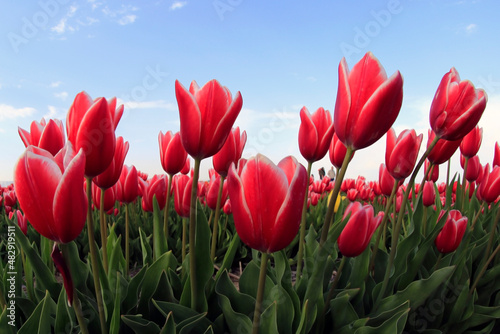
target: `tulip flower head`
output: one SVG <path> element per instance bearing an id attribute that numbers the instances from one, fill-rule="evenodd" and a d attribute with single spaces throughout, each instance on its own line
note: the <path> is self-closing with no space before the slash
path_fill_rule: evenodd
<path id="1" fill-rule="evenodd" d="M 187 159 L 187 153 L 182 145 L 179 131 L 174 134 L 170 131 L 168 131 L 164 134 L 160 131 L 158 138 L 159 143 L 160 157 L 162 167 L 165 172 L 170 175 L 174 175 L 181 172 L 186 164 Z M 189 170 L 189 164 L 188 167 Z"/>
<path id="2" fill-rule="evenodd" d="M 32 145 L 46 150 L 53 155 L 56 155 L 61 148 L 65 145 L 65 139 L 64 128 L 61 120 L 55 119 L 50 119 L 47 123 L 43 117 L 40 122 L 34 121 L 31 123 L 30 132 L 18 127 L 18 131 L 21 138 L 26 147 Z"/>
<path id="3" fill-rule="evenodd" d="M 333 121 L 329 111 L 321 107 L 319 108 L 311 115 L 305 105 L 300 111 L 301 125 L 300 123 L 298 138 L 299 149 L 303 157 L 309 162 L 314 162 L 323 158 L 326 154 L 330 145 L 334 131 Z"/>
<path id="4" fill-rule="evenodd" d="M 242 98 L 240 92 L 237 92 L 234 99 L 228 89 L 220 84 L 217 80 L 212 80 L 207 83 L 201 88 L 193 80 L 188 90 L 176 79 L 175 86 L 176 98 L 178 103 L 180 119 L 180 133 L 182 144 L 189 155 L 196 159 L 203 159 L 212 156 L 222 148 L 242 107 Z"/>
<path id="5" fill-rule="evenodd" d="M 370 205 L 363 205 L 359 202 L 351 202 L 346 209 L 344 213 L 343 219 L 346 219 L 350 215 L 349 219 L 337 241 L 340 252 L 345 256 L 350 257 L 355 257 L 364 252 L 370 241 L 373 234 L 382 221 L 383 216 L 383 212 L 381 212 L 376 216 L 374 216 L 374 208 Z"/>
<path id="6" fill-rule="evenodd" d="M 424 183 L 422 197 L 423 205 L 427 207 L 435 204 L 436 197 L 436 193 L 435 186 L 433 181 L 427 181 Z"/>
<path id="7" fill-rule="evenodd" d="M 334 127 L 338 137 L 346 146 L 356 150 L 370 146 L 383 136 L 392 126 L 398 115 L 402 104 L 403 92 L 403 79 L 399 71 L 388 78 L 384 69 L 373 53 L 369 52 L 349 71 L 345 58 L 339 64 L 339 82 L 334 115 Z"/>
<path id="8" fill-rule="evenodd" d="M 117 199 L 125 203 L 130 203 L 134 201 L 139 195 L 139 179 L 137 170 L 135 166 L 130 166 L 124 165 L 120 177 L 119 182 L 121 186 L 119 191 L 117 195 Z"/>
<path id="9" fill-rule="evenodd" d="M 467 225 L 468 218 L 464 216 L 457 210 L 452 210 L 448 212 L 442 211 L 438 219 L 439 220 L 445 215 L 447 215 L 445 224 L 443 228 L 438 235 L 435 240 L 435 244 L 439 252 L 444 254 L 452 252 L 456 250 L 460 244 L 466 229 Z"/>
<path id="10" fill-rule="evenodd" d="M 103 189 L 107 189 L 113 187 L 119 179 L 121 174 L 125 158 L 128 152 L 129 148 L 129 143 L 124 141 L 123 137 L 119 136 L 116 140 L 116 145 L 114 154 L 113 159 L 105 171 L 93 178 L 93 182 L 99 187 Z"/>
<path id="11" fill-rule="evenodd" d="M 71 144 L 67 144 L 66 149 L 62 150 L 54 157 L 47 151 L 30 145 L 17 162 L 14 173 L 14 183 L 18 199 L 25 216 L 33 227 L 43 236 L 59 243 L 67 243 L 78 237 L 84 227 L 87 213 L 87 198 L 82 186 L 85 163 L 85 156 L 82 149 L 75 156 Z"/>
<path id="12" fill-rule="evenodd" d="M 387 138 L 385 160 L 388 171 L 395 179 L 400 180 L 410 176 L 415 166 L 423 136 L 422 133 L 417 137 L 415 130 L 403 130 L 397 138 L 394 130 L 392 127 L 387 133 Z"/>
<path id="13" fill-rule="evenodd" d="M 490 173 L 490 167 L 488 163 L 484 168 L 481 183 L 479 187 L 478 192 L 482 200 L 490 204 L 498 200 L 500 193 L 500 166 L 495 166 Z"/>
<path id="14" fill-rule="evenodd" d="M 483 129 L 476 126 L 462 139 L 460 146 L 460 151 L 464 157 L 470 158 L 476 155 L 481 145 L 483 133 Z"/>
<path id="15" fill-rule="evenodd" d="M 450 141 L 443 139 L 439 139 L 429 154 L 427 158 L 432 164 L 437 165 L 442 164 L 450 159 L 456 151 L 460 145 L 461 140 Z M 434 139 L 436 135 L 433 131 L 429 130 L 428 133 L 429 138 L 428 139 L 427 148 L 430 144 Z"/>
<path id="16" fill-rule="evenodd" d="M 189 218 L 190 211 L 191 193 L 192 182 L 192 178 L 187 175 L 182 174 L 180 175 L 175 175 L 173 179 L 174 191 L 174 206 L 175 210 L 180 217 Z"/>
<path id="17" fill-rule="evenodd" d="M 470 81 L 466 80 L 460 81 L 460 76 L 454 67 L 449 72 L 444 75 L 434 97 L 430 110 L 430 124 L 432 129 L 436 134 L 440 138 L 451 141 L 460 140 L 472 130 L 477 124 L 483 113 L 486 106 L 487 96 L 483 89 L 476 89 Z"/>
<path id="18" fill-rule="evenodd" d="M 251 248 L 264 252 L 271 253 L 285 248 L 296 237 L 299 228 L 304 198 L 308 183 L 307 170 L 291 156 L 283 159 L 277 166 L 265 156 L 259 154 L 247 160 L 239 175 L 233 163 L 230 168 L 228 175 L 228 190 L 236 229 L 242 241 Z"/>
<path id="19" fill-rule="evenodd" d="M 329 148 L 329 157 L 332 164 L 336 167 L 340 169 L 343 163 L 347 150 L 346 146 L 339 140 L 338 136 L 334 132 Z M 351 157 L 351 160 L 354 155 L 354 153 Z"/>
<path id="20" fill-rule="evenodd" d="M 216 172 L 220 175 L 226 177 L 231 163 L 237 164 L 243 152 L 243 150 L 247 140 L 247 135 L 245 131 L 243 131 L 240 136 L 240 131 L 239 127 L 237 127 L 232 129 L 224 145 L 218 153 L 213 156 L 213 165 Z"/>

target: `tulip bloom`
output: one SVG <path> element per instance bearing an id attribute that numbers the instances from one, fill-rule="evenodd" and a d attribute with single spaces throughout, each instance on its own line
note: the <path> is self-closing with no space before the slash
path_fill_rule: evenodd
<path id="1" fill-rule="evenodd" d="M 259 154 L 247 161 L 239 175 L 233 163 L 230 167 L 228 177 L 228 190 L 236 229 L 242 241 L 251 248 L 267 253 L 271 253 L 285 248 L 296 236 L 300 225 L 303 203 L 308 181 L 306 169 L 292 157 L 285 158 L 277 166 L 264 156 Z"/>
<path id="2" fill-rule="evenodd" d="M 55 119 L 50 119 L 47 123 L 43 117 L 40 122 L 34 121 L 31 124 L 29 132 L 19 127 L 18 130 L 20 136 L 26 148 L 27 146 L 32 145 L 43 149 L 55 156 L 64 145 L 65 143 L 65 139 L 64 128 L 61 120 Z"/>
<path id="3" fill-rule="evenodd" d="M 329 148 L 329 157 L 332 164 L 336 167 L 340 169 L 344 161 L 347 150 L 346 146 L 340 141 L 336 133 L 334 133 Z M 351 160 L 354 155 L 354 153 L 351 157 Z"/>
<path id="4" fill-rule="evenodd" d="M 484 173 L 479 187 L 478 192 L 483 200 L 489 204 L 493 203 L 493 202 L 497 201 L 500 195 L 500 166 L 495 166 L 490 173 L 489 163 L 484 168 L 483 174 Z"/>
<path id="5" fill-rule="evenodd" d="M 180 119 L 180 134 L 182 143 L 187 153 L 194 158 L 200 160 L 212 156 L 222 148 L 242 107 L 242 98 L 240 92 L 237 92 L 235 98 L 233 99 L 230 91 L 216 80 L 211 80 L 200 89 L 196 81 L 192 81 L 188 91 L 177 79 L 175 85 L 176 98 L 178 103 Z"/>
<path id="6" fill-rule="evenodd" d="M 66 123 L 68 135 L 68 139 L 73 145 L 76 151 L 83 149 L 86 158 L 85 177 L 94 177 L 104 172 L 113 160 L 116 142 L 115 133 L 116 124 L 115 120 L 119 118 L 115 111 L 111 110 L 107 100 L 101 97 L 94 101 L 86 92 L 81 92 L 76 97 L 68 113 Z"/>
<path id="7" fill-rule="evenodd" d="M 167 182 L 165 176 L 154 175 L 152 179 L 147 181 L 143 181 L 140 183 L 142 190 L 142 207 L 144 211 L 153 212 L 153 198 L 156 194 L 156 199 L 158 203 L 160 210 L 163 210 L 166 200 Z"/>
<path id="8" fill-rule="evenodd" d="M 180 172 L 186 164 L 187 157 L 187 153 L 182 145 L 179 131 L 173 135 L 172 131 L 168 131 L 164 134 L 160 131 L 158 136 L 160 155 L 161 164 L 163 169 L 166 173 L 170 175 L 174 175 Z"/>
<path id="9" fill-rule="evenodd" d="M 385 164 L 382 163 L 379 168 L 379 184 L 382 194 L 383 194 L 388 197 L 392 194 L 392 190 L 394 186 L 395 181 L 394 177 L 390 174 Z"/>
<path id="10" fill-rule="evenodd" d="M 394 130 L 392 127 L 387 133 L 385 161 L 388 171 L 395 179 L 400 180 L 410 176 L 415 166 L 423 136 L 422 133 L 417 137 L 415 130 L 403 130 L 397 138 Z"/>
<path id="11" fill-rule="evenodd" d="M 382 221 L 383 216 L 383 212 L 381 212 L 376 216 L 374 216 L 374 208 L 370 205 L 363 205 L 359 202 L 353 202 L 348 205 L 342 219 L 346 218 L 350 215 L 349 220 L 339 236 L 337 241 L 339 249 L 343 256 L 350 257 L 355 257 L 361 254 L 365 250 L 369 243 L 373 234 Z"/>
<path id="12" fill-rule="evenodd" d="M 438 180 L 439 176 L 439 165 L 435 165 L 431 163 L 428 159 L 426 159 L 424 165 L 424 172 L 427 177 L 426 180 L 435 182 Z M 431 168 L 431 171 L 429 171 L 429 168 Z"/>
<path id="13" fill-rule="evenodd" d="M 103 189 L 108 189 L 115 185 L 119 179 L 121 174 L 125 158 L 128 152 L 129 148 L 129 142 L 124 142 L 123 137 L 117 137 L 115 151 L 113 159 L 107 169 L 93 179 L 93 182 L 99 187 Z"/>
<path id="14" fill-rule="evenodd" d="M 245 145 L 247 140 L 247 135 L 245 131 L 243 131 L 240 136 L 240 131 L 239 127 L 237 127 L 232 129 L 224 145 L 218 153 L 213 156 L 213 165 L 216 172 L 223 177 L 227 177 L 228 170 L 232 162 L 233 163 L 237 164 L 242 154 Z"/>
<path id="15" fill-rule="evenodd" d="M 482 165 L 481 167 L 479 156 L 476 155 L 469 158 L 468 157 L 467 168 L 465 172 L 465 177 L 467 181 L 472 182 L 476 181 L 482 171 Z M 462 154 L 460 157 L 460 162 L 463 169 L 465 166 L 465 158 Z"/>
<path id="16" fill-rule="evenodd" d="M 450 141 L 442 139 L 439 139 L 429 154 L 427 158 L 431 163 L 435 165 L 439 165 L 447 161 L 451 158 L 458 148 L 461 142 L 461 140 Z M 430 144 L 434 139 L 436 134 L 430 130 L 428 132 L 429 136 L 427 146 L 428 148 Z"/>
<path id="17" fill-rule="evenodd" d="M 104 203 L 103 210 L 104 212 L 108 212 L 114 207 L 116 200 L 116 190 L 115 186 L 110 188 L 106 189 L 104 193 Z M 92 185 L 92 196 L 95 207 L 99 210 L 100 210 L 101 198 L 101 193 L 103 190 L 98 186 L 94 183 Z"/>
<path id="18" fill-rule="evenodd" d="M 403 79 L 399 71 L 388 78 L 383 67 L 370 51 L 349 71 L 345 58 L 339 64 L 339 82 L 334 115 L 334 127 L 339 139 L 347 146 L 355 150 L 361 149 L 372 145 L 390 129 L 397 117 L 401 107 L 403 95 Z"/>
<path id="19" fill-rule="evenodd" d="M 191 193 L 192 179 L 191 177 L 181 174 L 183 175 L 175 175 L 173 180 L 174 188 L 174 206 L 175 210 L 180 217 L 189 218 L 190 210 Z"/>
<path id="20" fill-rule="evenodd" d="M 206 200 L 208 207 L 212 210 L 216 210 L 216 206 L 217 202 L 221 179 L 221 176 L 216 174 L 216 175 L 212 176 L 206 192 Z M 224 180 L 223 187 L 222 195 L 221 199 L 221 203 L 224 203 L 228 195 L 227 184 L 226 180 Z"/>
<path id="21" fill-rule="evenodd" d="M 500 147 L 497 141 L 495 144 L 494 157 L 492 166 L 494 167 L 496 166 L 500 166 Z"/>
<path id="22" fill-rule="evenodd" d="M 33 146 L 29 146 L 22 155 L 16 165 L 14 173 L 14 183 L 18 199 L 25 216 L 34 228 L 43 236 L 59 243 L 67 243 L 78 237 L 84 227 L 87 211 L 87 198 L 82 186 L 82 181 L 84 176 L 85 156 L 82 149 L 75 155 L 71 147 L 62 150 L 54 157 L 47 151 Z"/>
<path id="23" fill-rule="evenodd" d="M 480 147 L 482 141 L 483 129 L 476 126 L 462 139 L 460 146 L 460 151 L 464 157 L 470 158 L 476 155 Z"/>
<path id="24" fill-rule="evenodd" d="M 447 214 L 445 225 L 438 235 L 435 240 L 435 244 L 439 252 L 444 254 L 449 253 L 455 251 L 458 247 L 462 239 L 466 229 L 467 225 L 468 218 L 464 216 L 457 210 L 452 210 L 447 213 L 444 211 L 442 211 L 438 219 L 438 220 L 442 218 L 444 214 Z"/>
<path id="25" fill-rule="evenodd" d="M 333 121 L 329 111 L 321 107 L 319 108 L 311 115 L 305 105 L 300 111 L 301 125 L 300 123 L 298 139 L 299 149 L 303 157 L 309 162 L 314 162 L 323 158 L 326 154 L 330 145 L 334 131 Z"/>
<path id="26" fill-rule="evenodd" d="M 477 124 L 483 113 L 486 106 L 487 96 L 483 89 L 475 89 L 474 85 L 468 80 L 461 81 L 458 73 L 454 67 L 449 72 L 444 75 L 434 97 L 430 110 L 430 124 L 432 129 L 436 134 L 440 138 L 451 141 L 460 140 L 472 130 Z"/>
<path id="27" fill-rule="evenodd" d="M 424 184 L 423 188 L 422 197 L 423 205 L 427 207 L 435 204 L 436 194 L 434 183 L 433 181 L 426 181 Z"/>
<path id="28" fill-rule="evenodd" d="M 118 192 L 117 197 L 118 200 L 125 203 L 130 203 L 134 201 L 139 195 L 139 181 L 138 174 L 137 170 L 135 166 L 130 166 L 124 165 L 120 177 L 119 182 L 121 186 L 120 188 L 120 192 Z"/>

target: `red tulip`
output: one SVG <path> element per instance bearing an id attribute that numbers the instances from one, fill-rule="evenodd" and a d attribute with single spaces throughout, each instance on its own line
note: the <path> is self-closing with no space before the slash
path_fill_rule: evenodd
<path id="1" fill-rule="evenodd" d="M 483 129 L 476 126 L 462 139 L 460 146 L 460 150 L 463 156 L 470 158 L 476 155 L 480 147 L 482 140 Z"/>
<path id="2" fill-rule="evenodd" d="M 447 215 L 445 224 L 443 228 L 438 235 L 435 240 L 435 244 L 439 252 L 444 254 L 449 253 L 455 251 L 458 247 L 462 239 L 466 229 L 467 225 L 468 218 L 464 216 L 457 210 L 452 210 L 448 212 L 442 211 L 439 216 L 438 220 L 442 218 L 445 214 Z"/>
<path id="3" fill-rule="evenodd" d="M 110 211 L 114 206 L 116 201 L 116 191 L 115 187 L 110 187 L 112 188 L 105 189 L 104 196 L 104 204 L 103 211 L 106 212 Z M 103 190 L 98 186 L 94 183 L 92 185 L 92 194 L 93 202 L 95 206 L 98 210 L 100 210 L 101 198 L 101 193 Z"/>
<path id="4" fill-rule="evenodd" d="M 421 134 L 417 137 L 415 130 L 403 130 L 397 138 L 394 130 L 392 127 L 387 133 L 387 138 L 385 160 L 386 165 L 389 172 L 395 179 L 400 180 L 410 176 L 415 166 L 416 160 L 417 159 L 423 135 Z"/>
<path id="5" fill-rule="evenodd" d="M 436 134 L 440 138 L 451 141 L 460 140 L 472 130 L 477 124 L 483 113 L 486 106 L 487 96 L 483 89 L 475 89 L 474 85 L 468 80 L 461 81 L 458 73 L 454 67 L 449 72 L 444 75 L 434 97 L 430 110 L 430 124 L 432 129 Z"/>
<path id="6" fill-rule="evenodd" d="M 422 197 L 423 205 L 427 207 L 435 204 L 436 197 L 436 193 L 434 183 L 433 181 L 427 181 L 424 183 Z"/>
<path id="7" fill-rule="evenodd" d="M 228 197 L 223 207 L 223 211 L 226 215 L 230 215 L 232 212 L 231 203 L 229 198 Z"/>
<path id="8" fill-rule="evenodd" d="M 118 200 L 125 203 L 129 203 L 134 202 L 139 195 L 139 181 L 138 174 L 137 170 L 135 166 L 130 166 L 124 165 L 120 177 L 119 182 L 121 186 L 120 191 L 117 195 Z"/>
<path id="9" fill-rule="evenodd" d="M 350 215 L 349 219 L 337 241 L 339 249 L 343 256 L 350 257 L 355 257 L 364 252 L 370 241 L 373 234 L 382 221 L 383 216 L 383 212 L 381 212 L 376 216 L 374 216 L 374 208 L 370 205 L 363 205 L 358 202 L 352 202 L 347 207 L 344 213 L 343 219 L 347 218 Z"/>
<path id="10" fill-rule="evenodd" d="M 86 157 L 85 176 L 90 177 L 94 177 L 104 172 L 113 160 L 116 142 L 115 135 L 115 114 L 112 113 L 105 98 L 99 98 L 94 101 L 86 92 L 81 92 L 76 97 L 68 113 L 66 123 L 68 135 L 68 139 L 73 145 L 76 151 L 83 150 Z"/>
<path id="11" fill-rule="evenodd" d="M 482 165 L 481 167 L 479 156 L 476 155 L 469 158 L 468 159 L 467 168 L 465 177 L 467 181 L 472 182 L 477 180 L 479 176 L 482 171 Z M 465 165 L 465 158 L 462 154 L 460 157 L 460 162 L 463 169 Z"/>
<path id="12" fill-rule="evenodd" d="M 496 166 L 500 166 L 500 147 L 497 141 L 495 144 L 495 146 L 494 157 L 492 166 L 494 167 Z"/>
<path id="13" fill-rule="evenodd" d="M 220 175 L 226 177 L 231 163 L 237 164 L 242 154 L 245 145 L 247 140 L 247 135 L 245 131 L 240 135 L 240 131 L 239 127 L 237 127 L 232 129 L 224 145 L 218 153 L 213 156 L 213 165 L 216 172 Z"/>
<path id="14" fill-rule="evenodd" d="M 64 128 L 61 120 L 55 119 L 50 119 L 47 123 L 43 117 L 40 122 L 34 121 L 31 124 L 29 132 L 19 127 L 18 131 L 21 138 L 26 147 L 32 145 L 46 150 L 53 155 L 56 155 L 65 143 L 65 139 Z"/>
<path id="15" fill-rule="evenodd" d="M 189 218 L 190 214 L 191 191 L 192 183 L 192 178 L 186 175 L 182 174 L 180 175 L 175 175 L 173 179 L 174 189 L 174 206 L 175 210 L 180 217 Z"/>
<path id="16" fill-rule="evenodd" d="M 434 147 L 431 151 L 427 158 L 431 163 L 435 165 L 439 165 L 449 160 L 453 155 L 458 148 L 461 142 L 461 140 L 450 141 L 442 139 L 439 139 Z M 429 147 L 430 143 L 435 139 L 435 133 L 430 130 L 428 131 L 429 137 L 427 147 Z"/>
<path id="17" fill-rule="evenodd" d="M 179 106 L 180 124 L 180 133 L 182 144 L 189 155 L 196 159 L 203 159 L 212 156 L 222 148 L 242 107 L 242 98 L 240 92 L 237 92 L 235 98 L 233 99 L 229 90 L 223 86 L 216 80 L 211 80 L 200 89 L 196 81 L 193 80 L 188 91 L 177 79 L 175 83 L 176 98 Z"/>
<path id="18" fill-rule="evenodd" d="M 297 234 L 299 228 L 304 198 L 308 181 L 307 173 L 304 167 L 297 162 L 295 158 L 291 157 L 285 158 L 276 166 L 265 156 L 259 154 L 247 160 L 239 176 L 234 164 L 230 167 L 228 177 L 228 188 L 236 230 L 243 242 L 254 249 L 270 253 L 283 249 L 292 241 Z"/>
<path id="19" fill-rule="evenodd" d="M 61 150 L 55 158 L 48 151 L 32 146 L 28 146 L 27 150 L 23 153 L 16 165 L 14 173 L 14 182 L 17 195 L 20 205 L 26 217 L 33 227 L 43 236 L 60 243 L 66 243 L 75 239 L 81 232 L 85 224 L 87 207 L 87 199 L 82 187 L 82 182 L 84 175 L 85 157 L 82 149 L 74 156 L 74 151 L 70 148 Z"/>
<path id="20" fill-rule="evenodd" d="M 346 194 L 346 196 L 350 202 L 355 202 L 358 197 L 359 191 L 356 189 L 349 189 Z"/>
<path id="21" fill-rule="evenodd" d="M 385 164 L 382 163 L 379 168 L 379 183 L 381 190 L 382 194 L 386 196 L 390 196 L 392 194 L 392 190 L 394 186 L 395 181 L 394 177 L 390 174 Z"/>
<path id="22" fill-rule="evenodd" d="M 180 133 L 178 132 L 174 134 L 170 131 L 168 131 L 164 134 L 160 131 L 158 138 L 159 143 L 160 155 L 161 164 L 163 169 L 166 173 L 170 175 L 174 175 L 180 172 L 186 164 L 187 157 L 187 153 L 181 143 Z"/>
<path id="23" fill-rule="evenodd" d="M 500 166 L 495 166 L 490 173 L 489 168 L 489 164 L 487 164 L 484 169 L 481 183 L 478 190 L 482 199 L 489 204 L 497 201 L 500 195 Z"/>
<path id="24" fill-rule="evenodd" d="M 436 182 L 438 180 L 439 176 L 439 165 L 435 165 L 431 163 L 428 159 L 426 159 L 424 165 L 424 172 L 427 176 L 426 180 L 428 181 L 433 180 L 431 181 Z M 429 168 L 432 168 L 432 170 L 428 173 Z"/>
<path id="25" fill-rule="evenodd" d="M 298 139 L 299 149 L 303 157 L 309 162 L 314 162 L 323 158 L 326 154 L 330 145 L 334 131 L 333 121 L 329 111 L 321 107 L 319 108 L 311 115 L 305 105 L 300 111 L 301 125 L 300 123 Z"/>
<path id="26" fill-rule="evenodd" d="M 24 235 L 27 235 L 28 226 L 28 222 L 26 218 L 20 210 L 14 210 L 9 213 L 9 219 L 13 220 L 12 219 L 14 215 L 16 215 L 17 223 Z"/>
<path id="27" fill-rule="evenodd" d="M 212 210 L 216 210 L 216 206 L 217 202 L 221 179 L 221 175 L 214 175 L 211 179 L 206 192 L 206 199 L 208 207 Z M 224 180 L 221 202 L 222 203 L 224 203 L 227 196 L 228 195 L 227 184 L 226 180 Z"/>
<path id="28" fill-rule="evenodd" d="M 339 139 L 336 133 L 334 133 L 329 148 L 329 157 L 332 164 L 336 167 L 340 169 L 343 163 L 343 161 L 347 152 L 347 148 L 346 147 Z M 351 156 L 351 160 L 352 158 L 354 156 Z"/>
<path id="29" fill-rule="evenodd" d="M 18 200 L 16 195 L 16 191 L 15 190 L 11 190 L 4 193 L 4 205 L 7 207 L 12 207 L 16 206 Z"/>
<path id="30" fill-rule="evenodd" d="M 334 115 L 334 127 L 339 139 L 347 146 L 355 150 L 367 147 L 374 143 L 388 131 L 398 116 L 401 107 L 403 95 L 403 78 L 398 70 L 388 79 L 383 67 L 370 51 L 349 71 L 345 58 L 339 64 L 339 82 Z"/>
<path id="31" fill-rule="evenodd" d="M 103 189 L 108 189 L 115 185 L 119 179 L 121 174 L 125 158 L 128 152 L 129 148 L 129 142 L 124 142 L 123 137 L 119 136 L 116 141 L 116 145 L 113 159 L 107 169 L 100 174 L 93 178 L 93 182 L 99 187 Z"/>
<path id="32" fill-rule="evenodd" d="M 155 174 L 150 180 L 146 181 L 139 181 L 142 189 L 142 207 L 144 211 L 153 212 L 153 198 L 156 194 L 156 199 L 158 203 L 160 211 L 161 209 L 162 211 L 166 203 L 166 197 L 167 183 L 165 175 L 161 176 Z"/>

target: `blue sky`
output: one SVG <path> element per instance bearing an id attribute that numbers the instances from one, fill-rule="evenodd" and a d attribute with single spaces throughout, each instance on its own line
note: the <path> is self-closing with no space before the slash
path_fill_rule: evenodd
<path id="1" fill-rule="evenodd" d="M 402 109 L 394 126 L 397 133 L 409 127 L 424 135 L 423 147 L 427 143 L 428 111 L 436 89 L 443 75 L 454 65 L 461 77 L 486 90 L 490 100 L 480 123 L 485 133 L 479 154 L 482 164 L 492 161 L 495 141 L 500 141 L 500 69 L 498 62 L 500 43 L 499 1 L 474 0 L 429 1 L 424 0 L 352 1 L 257 1 L 239 0 L 179 1 L 42 0 L 33 2 L 3 1 L 0 18 L 0 180 L 11 180 L 15 162 L 25 149 L 16 128 L 28 129 L 31 121 L 52 118 L 64 119 L 76 93 L 85 90 L 93 97 L 118 97 L 125 106 L 125 112 L 116 132 L 131 144 L 125 164 L 133 164 L 146 173 L 163 173 L 159 159 L 157 136 L 160 131 L 179 131 L 179 121 L 174 86 L 176 78 L 187 87 L 193 79 L 201 86 L 211 79 L 217 79 L 234 93 L 239 90 L 243 97 L 243 108 L 236 124 L 249 135 L 244 158 L 261 152 L 277 163 L 284 156 L 292 154 L 305 163 L 299 153 L 297 140 L 300 108 L 305 105 L 311 112 L 322 106 L 333 113 L 336 97 L 339 61 L 345 56 L 350 69 L 368 51 L 372 51 L 385 68 L 388 76 L 399 69 L 404 78 L 404 97 Z M 378 166 L 384 161 L 385 141 L 385 137 L 371 147 L 357 152 L 348 170 L 348 178 L 363 175 L 372 181 L 378 179 Z M 327 158 L 313 165 L 313 173 L 323 165 L 327 170 L 331 164 Z M 458 171 L 458 154 L 451 159 L 454 170 Z M 203 171 L 211 167 L 211 159 L 202 163 Z M 446 172 L 441 168 L 441 181 Z"/>

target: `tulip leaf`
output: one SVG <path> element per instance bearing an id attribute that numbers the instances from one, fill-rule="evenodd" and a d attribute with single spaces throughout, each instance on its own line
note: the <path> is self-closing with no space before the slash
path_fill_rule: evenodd
<path id="1" fill-rule="evenodd" d="M 218 293 L 218 298 L 219 304 L 221 308 L 227 325 L 231 333 L 252 333 L 252 322 L 249 317 L 253 315 L 253 307 L 251 312 L 244 314 L 235 311 L 232 306 L 230 299 L 226 295 Z"/>
<path id="2" fill-rule="evenodd" d="M 174 321 L 172 312 L 171 312 L 167 314 L 167 315 L 165 323 L 162 329 L 161 330 L 160 334 L 176 334 L 175 322 Z"/>
<path id="3" fill-rule="evenodd" d="M 330 314 L 332 319 L 333 327 L 333 332 L 334 332 L 360 318 L 349 301 L 354 297 L 347 293 L 339 293 L 335 299 L 331 300 L 330 305 Z"/>
<path id="4" fill-rule="evenodd" d="M 253 260 L 249 262 L 245 269 L 244 269 L 239 281 L 239 286 L 240 292 L 251 296 L 254 298 L 256 298 L 259 280 L 260 266 Z M 274 283 L 270 277 L 266 275 L 266 281 L 265 285 L 264 298 L 269 294 L 270 290 L 274 284 Z"/>
<path id="5" fill-rule="evenodd" d="M 220 277 L 216 284 L 215 291 L 218 296 L 224 295 L 229 301 L 232 309 L 236 312 L 244 314 L 250 314 L 254 311 L 255 303 L 255 298 L 254 298 L 247 294 L 239 292 L 229 278 L 226 270 Z"/>
<path id="6" fill-rule="evenodd" d="M 160 329 L 156 323 L 146 320 L 140 315 L 122 315 L 121 318 L 124 323 L 129 327 L 137 334 L 146 334 L 144 333 L 152 334 L 160 333 Z"/>
<path id="7" fill-rule="evenodd" d="M 127 289 L 127 293 L 124 299 L 122 308 L 123 308 L 124 313 L 128 313 L 137 306 L 137 300 L 138 302 L 140 288 L 143 282 L 146 273 L 149 267 L 145 266 L 131 279 Z"/>
<path id="8" fill-rule="evenodd" d="M 210 327 L 211 323 L 206 317 L 206 313 L 200 313 L 181 322 L 176 326 L 176 328 L 179 334 L 202 333 L 209 327 Z"/>
<path id="9" fill-rule="evenodd" d="M 147 237 L 145 231 L 141 228 L 139 228 L 141 246 L 143 261 L 143 266 L 145 266 L 152 263 L 152 251 L 151 247 L 149 243 L 149 239 L 152 237 Z"/>
<path id="10" fill-rule="evenodd" d="M 121 292 L 120 279 L 121 275 L 119 271 L 115 273 L 117 277 L 115 280 L 116 284 L 114 296 L 113 295 L 114 299 L 113 311 L 111 319 L 111 322 L 109 326 L 109 334 L 117 334 L 119 333 L 120 325 L 120 314 L 121 296 Z"/>
<path id="11" fill-rule="evenodd" d="M 163 231 L 163 221 L 160 222 L 160 212 L 159 205 L 157 200 L 156 195 L 153 195 L 153 243 L 154 259 L 158 259 L 161 255 L 167 251 L 167 246 L 165 237 Z"/>
<path id="12" fill-rule="evenodd" d="M 71 333 L 76 325 L 74 322 L 74 312 L 69 310 L 68 305 L 67 299 L 67 295 L 65 289 L 61 289 L 61 292 L 58 299 L 56 307 L 56 313 L 54 329 L 54 333 Z"/>
<path id="13" fill-rule="evenodd" d="M 276 302 L 273 302 L 263 311 L 261 315 L 259 328 L 259 332 L 264 333 L 281 333 L 278 329 L 277 322 L 277 307 Z M 284 333 L 291 333 L 289 332 L 281 332 Z"/>
<path id="14" fill-rule="evenodd" d="M 373 317 L 377 316 L 384 312 L 388 311 L 395 308 L 405 302 L 410 300 L 410 308 L 415 309 L 424 303 L 426 299 L 434 293 L 453 273 L 455 266 L 447 267 L 437 270 L 427 279 L 418 280 L 411 283 L 405 290 L 399 291 L 392 295 L 381 300 L 381 302 Z"/>
<path id="15" fill-rule="evenodd" d="M 47 290 L 45 297 L 38 305 L 30 317 L 26 321 L 19 330 L 18 334 L 27 334 L 40 333 L 38 334 L 50 333 L 53 324 L 53 320 L 52 316 L 56 313 L 56 305 L 50 296 L 49 292 Z"/>
<path id="16" fill-rule="evenodd" d="M 229 270 L 234 260 L 234 258 L 240 244 L 240 240 L 239 235 L 235 233 L 228 248 L 228 249 L 225 254 L 222 264 L 217 273 L 215 277 L 215 281 L 217 281 L 223 272 L 225 270 Z"/>
<path id="17" fill-rule="evenodd" d="M 12 319 L 8 318 L 8 313 L 10 313 L 9 309 L 5 307 L 0 315 L 0 328 L 2 328 L 5 334 L 15 334 L 16 332 L 16 328 L 15 323 Z"/>
<path id="18" fill-rule="evenodd" d="M 42 260 L 38 254 L 29 242 L 27 238 L 21 230 L 16 223 L 15 228 L 16 240 L 21 246 L 27 259 L 29 260 L 31 264 L 36 277 L 37 284 L 40 284 L 40 288 L 48 290 L 52 296 L 58 296 L 61 289 L 61 286 L 57 283 L 53 274 Z"/>
<path id="19" fill-rule="evenodd" d="M 385 334 L 402 333 L 404 329 L 408 316 L 410 309 L 408 306 L 407 308 L 396 313 L 389 319 L 384 322 L 380 326 L 376 327 L 365 326 L 358 329 L 353 333 L 358 334 Z"/>

